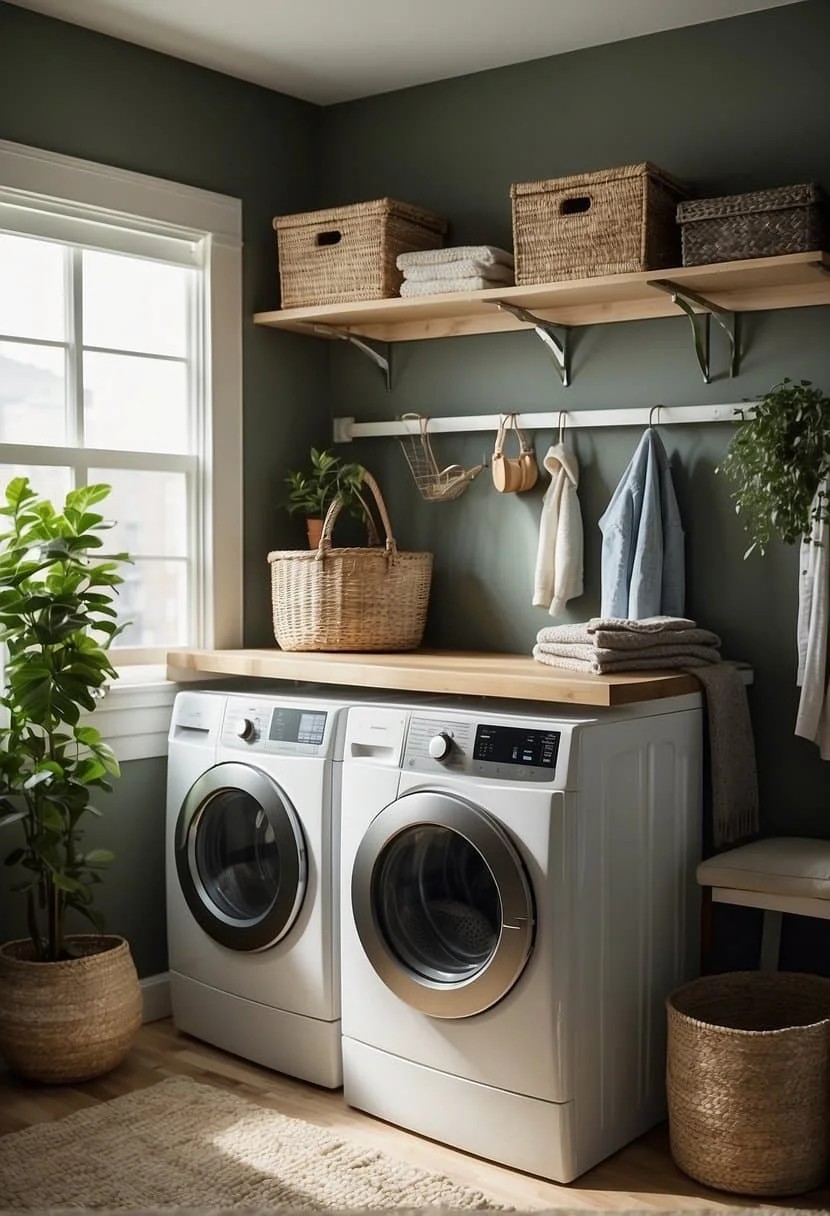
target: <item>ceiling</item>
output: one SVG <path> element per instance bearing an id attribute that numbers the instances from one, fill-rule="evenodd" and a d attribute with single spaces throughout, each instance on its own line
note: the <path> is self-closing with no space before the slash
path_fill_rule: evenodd
<path id="1" fill-rule="evenodd" d="M 211 68 L 318 104 L 330 104 L 552 55 L 792 3 L 799 0 L 339 0 L 151 0 L 13 0 L 24 7 Z"/>

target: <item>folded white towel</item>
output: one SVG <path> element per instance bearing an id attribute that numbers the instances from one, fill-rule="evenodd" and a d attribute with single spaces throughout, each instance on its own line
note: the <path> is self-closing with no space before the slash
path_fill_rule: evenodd
<path id="1" fill-rule="evenodd" d="M 431 280 L 420 282 L 404 281 L 401 286 L 400 293 L 402 297 L 451 293 L 456 292 L 468 292 L 489 289 L 502 288 L 506 285 L 480 276 L 469 276 L 461 278 Z"/>
<path id="2" fill-rule="evenodd" d="M 514 274 L 512 266 L 496 263 L 491 264 L 473 259 L 466 259 L 442 264 L 418 265 L 405 268 L 404 273 L 406 282 L 433 281 L 459 279 L 469 277 L 482 277 L 496 282 L 514 284 Z"/>
<path id="3" fill-rule="evenodd" d="M 425 266 L 469 260 L 473 260 L 484 265 L 502 264 L 512 266 L 514 262 L 512 253 L 498 247 L 482 245 L 474 246 L 459 246 L 406 252 L 398 255 L 396 265 L 401 271 L 414 266 Z"/>

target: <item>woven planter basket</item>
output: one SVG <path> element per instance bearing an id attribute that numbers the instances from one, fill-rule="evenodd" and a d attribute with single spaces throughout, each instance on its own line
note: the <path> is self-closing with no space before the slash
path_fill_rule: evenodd
<path id="1" fill-rule="evenodd" d="M 512 185 L 515 279 L 517 286 L 558 280 L 655 269 L 679 264 L 680 244 L 676 221 L 677 202 L 687 192 L 684 186 L 662 170 L 646 162 L 584 175 Z"/>
<path id="2" fill-rule="evenodd" d="M 26 1078 L 51 1084 L 80 1082 L 102 1075 L 117 1066 L 125 1056 L 141 1023 L 142 995 L 128 943 L 121 937 L 105 935 L 78 935 L 67 938 L 68 945 L 82 953 L 77 958 L 56 962 L 35 962 L 30 940 L 9 941 L 0 947 L 0 1052 L 11 1070 Z"/>
<path id="3" fill-rule="evenodd" d="M 828 222 L 827 199 L 816 184 L 805 184 L 759 191 L 740 195 L 688 201 L 678 205 L 677 218 L 682 227 L 683 265 L 698 265 L 771 256 L 824 249 L 830 229 Z"/>
<path id="4" fill-rule="evenodd" d="M 343 503 L 335 499 L 327 513 L 317 551 L 278 551 L 267 554 L 271 569 L 274 632 L 277 643 L 285 651 L 397 651 L 417 648 L 424 632 L 430 590 L 433 554 L 425 552 L 403 552 L 397 549 L 386 507 L 377 483 L 371 475 L 364 472 L 364 483 L 372 491 L 386 536 L 385 548 L 332 548 L 332 532 Z"/>
<path id="5" fill-rule="evenodd" d="M 668 1038 L 667 1081 L 671 1150 L 677 1166 L 699 1182 L 725 1191 L 768 1196 L 798 1194 L 820 1185 L 827 1177 L 830 1142 L 830 980 L 815 976 L 789 973 L 738 972 L 701 978 L 675 991 L 668 999 Z"/>
<path id="6" fill-rule="evenodd" d="M 399 253 L 441 247 L 447 227 L 446 220 L 423 210 L 388 198 L 337 208 L 274 218 L 273 224 L 277 234 L 281 303 L 283 308 L 393 297 L 398 295 L 403 276 L 395 264 Z"/>

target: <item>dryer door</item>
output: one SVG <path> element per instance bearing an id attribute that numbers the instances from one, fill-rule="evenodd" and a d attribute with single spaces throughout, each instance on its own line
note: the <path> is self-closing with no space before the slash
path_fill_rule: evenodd
<path id="1" fill-rule="evenodd" d="M 368 959 L 385 984 L 410 1006 L 434 1017 L 461 1018 L 479 1013 L 495 1004 L 510 991 L 525 967 L 532 948 L 535 921 L 532 891 L 520 857 L 503 828 L 487 812 L 451 794 L 428 791 L 407 793 L 384 809 L 371 823 L 359 846 L 352 873 L 351 896 L 356 929 Z"/>
<path id="2" fill-rule="evenodd" d="M 306 852 L 299 820 L 285 793 L 268 774 L 242 763 L 221 763 L 204 772 L 188 791 L 178 818 L 175 839 L 176 866 L 183 894 L 196 921 L 216 942 L 235 950 L 254 951 L 271 947 L 288 933 L 299 912 L 307 884 Z"/>

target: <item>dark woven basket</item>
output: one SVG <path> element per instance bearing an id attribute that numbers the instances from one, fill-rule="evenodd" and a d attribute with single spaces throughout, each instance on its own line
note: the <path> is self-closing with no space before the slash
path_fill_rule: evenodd
<path id="1" fill-rule="evenodd" d="M 671 1149 L 676 1164 L 698 1182 L 726 1191 L 769 1196 L 801 1193 L 820 1185 L 827 1177 L 830 1146 L 830 979 L 806 974 L 739 972 L 703 977 L 673 992 L 667 1000 L 668 1022 L 667 1085 Z"/>
<path id="2" fill-rule="evenodd" d="M 441 247 L 448 222 L 441 217 L 393 199 L 384 198 L 348 206 L 275 218 L 273 224 L 277 237 L 282 308 L 386 298 L 398 296 L 403 276 L 395 263 L 400 253 Z"/>
<path id="3" fill-rule="evenodd" d="M 701 199 L 679 203 L 676 217 L 682 228 L 683 265 L 699 265 L 825 249 L 828 232 L 827 199 L 818 185 L 812 183 L 717 198 Z"/>
<path id="4" fill-rule="evenodd" d="M 681 252 L 675 217 L 677 202 L 687 192 L 684 186 L 660 168 L 646 162 L 592 173 L 536 182 L 516 183 L 511 186 L 514 240 L 515 281 L 518 286 L 592 276 L 641 271 L 677 265 Z"/>

